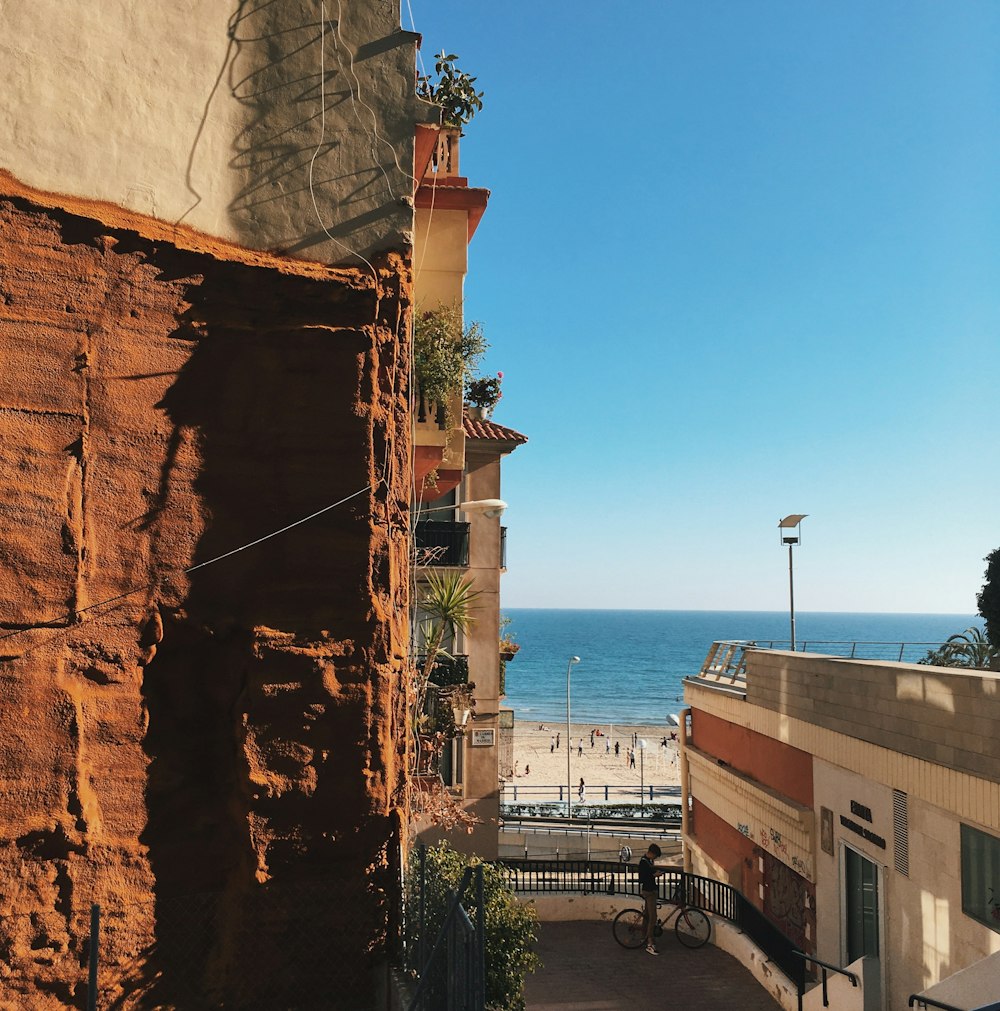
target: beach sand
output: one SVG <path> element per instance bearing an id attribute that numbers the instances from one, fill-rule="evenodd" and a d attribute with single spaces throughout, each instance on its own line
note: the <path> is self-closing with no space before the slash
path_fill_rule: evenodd
<path id="1" fill-rule="evenodd" d="M 680 781 L 677 741 L 669 742 L 672 728 L 665 726 L 601 725 L 572 723 L 571 777 L 575 789 L 582 776 L 589 791 L 602 786 L 639 786 L 641 773 L 646 786 L 678 785 Z M 559 784 L 566 782 L 566 724 L 545 723 L 542 730 L 538 722 L 515 720 L 513 741 L 516 776 L 507 782 L 525 786 Z M 627 748 L 632 746 L 633 733 L 647 742 L 644 760 L 637 749 L 635 769 L 629 768 L 626 756 Z M 551 751 L 551 738 L 560 734 L 560 747 Z M 602 730 L 602 736 L 595 736 L 592 748 L 590 733 L 594 728 Z M 615 757 L 614 746 L 617 741 L 620 749 L 619 757 Z M 583 741 L 582 757 L 577 751 L 581 737 Z M 605 740 L 610 740 L 611 752 L 606 751 Z M 668 748 L 660 743 L 665 736 L 668 740 Z"/>

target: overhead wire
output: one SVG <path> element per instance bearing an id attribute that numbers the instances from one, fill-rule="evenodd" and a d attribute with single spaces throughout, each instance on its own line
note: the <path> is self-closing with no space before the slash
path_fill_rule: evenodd
<path id="1" fill-rule="evenodd" d="M 383 478 L 374 484 L 365 486 L 341 499 L 253 540 L 206 560 L 180 570 L 180 574 L 189 574 L 212 565 L 265 542 L 319 517 L 365 493 L 376 491 Z M 0 642 L 17 635 L 45 628 L 56 627 L 58 623 L 70 621 L 78 616 L 123 599 L 142 591 L 159 585 L 160 580 L 153 580 L 142 584 L 138 584 L 114 596 L 78 609 L 74 609 L 46 622 L 12 630 L 0 635 Z"/>

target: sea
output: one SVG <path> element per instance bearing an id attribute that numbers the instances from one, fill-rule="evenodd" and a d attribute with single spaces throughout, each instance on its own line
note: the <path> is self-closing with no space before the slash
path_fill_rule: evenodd
<path id="1" fill-rule="evenodd" d="M 581 657 L 571 672 L 571 714 L 574 722 L 666 725 L 667 717 L 682 706 L 684 677 L 697 675 L 714 640 L 749 640 L 783 649 L 789 648 L 789 612 L 538 609 L 503 608 L 503 614 L 511 619 L 507 631 L 521 647 L 506 669 L 506 707 L 514 709 L 516 719 L 543 722 L 565 720 L 567 668 L 571 656 Z M 879 647 L 858 648 L 857 656 L 900 660 L 900 643 L 905 643 L 901 659 L 913 663 L 950 636 L 982 622 L 975 615 L 796 612 L 796 648 L 848 656 L 852 642 L 881 643 Z"/>

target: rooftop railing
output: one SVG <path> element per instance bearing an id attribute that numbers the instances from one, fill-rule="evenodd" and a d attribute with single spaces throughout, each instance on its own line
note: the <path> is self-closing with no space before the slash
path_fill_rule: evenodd
<path id="1" fill-rule="evenodd" d="M 745 686 L 747 652 L 751 650 L 779 650 L 818 654 L 853 659 L 916 663 L 926 657 L 928 652 L 940 649 L 944 644 L 938 641 L 928 642 L 894 642 L 847 640 L 797 640 L 793 649 L 790 640 L 724 640 L 713 643 L 699 672 L 699 677 L 719 682 Z"/>

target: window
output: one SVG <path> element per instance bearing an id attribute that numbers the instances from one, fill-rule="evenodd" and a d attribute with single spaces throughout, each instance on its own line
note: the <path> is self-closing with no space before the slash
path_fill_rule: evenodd
<path id="1" fill-rule="evenodd" d="M 962 902 L 963 912 L 1000 933 L 1000 839 L 963 824 L 961 830 Z"/>

